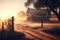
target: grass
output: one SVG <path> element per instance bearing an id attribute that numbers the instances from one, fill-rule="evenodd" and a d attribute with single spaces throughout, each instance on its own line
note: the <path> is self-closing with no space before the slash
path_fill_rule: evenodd
<path id="1" fill-rule="evenodd" d="M 7 32 L 3 31 L 5 32 L 0 31 L 0 40 L 26 40 L 26 38 L 24 34 L 19 32 Z"/>

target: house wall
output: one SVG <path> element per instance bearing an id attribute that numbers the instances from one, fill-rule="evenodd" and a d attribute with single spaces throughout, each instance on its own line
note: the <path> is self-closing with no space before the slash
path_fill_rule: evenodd
<path id="1" fill-rule="evenodd" d="M 45 17 L 44 18 L 32 16 L 28 17 L 27 16 L 27 21 L 39 22 L 43 21 L 41 20 L 45 21 L 49 21 L 49 18 Z"/>
<path id="2" fill-rule="evenodd" d="M 28 9 L 26 13 L 27 15 L 27 21 L 39 22 L 43 21 L 41 20 L 45 21 L 49 21 L 50 16 L 50 12 L 49 14 L 44 11 L 45 10 L 40 10 L 32 9 Z"/>

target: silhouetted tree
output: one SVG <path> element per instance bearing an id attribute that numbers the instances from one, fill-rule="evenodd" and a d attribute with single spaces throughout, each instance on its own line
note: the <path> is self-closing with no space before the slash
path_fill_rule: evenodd
<path id="1" fill-rule="evenodd" d="M 59 20 L 60 22 L 60 11 L 58 13 L 56 9 L 59 8 L 60 9 L 60 0 L 37 0 L 37 1 L 34 5 L 35 8 L 38 9 L 41 7 L 47 7 L 52 11 L 53 11 Z"/>
<path id="2" fill-rule="evenodd" d="M 60 22 L 60 11 L 58 13 L 56 9 L 59 8 L 59 11 L 60 9 L 60 0 L 36 0 L 38 1 L 34 0 L 33 1 L 27 0 L 27 3 L 26 1 L 25 6 L 28 6 L 32 3 L 36 9 L 38 9 L 42 7 L 46 7 L 55 13 L 55 14 L 59 20 Z M 35 1 L 36 1 L 36 2 L 35 3 Z"/>

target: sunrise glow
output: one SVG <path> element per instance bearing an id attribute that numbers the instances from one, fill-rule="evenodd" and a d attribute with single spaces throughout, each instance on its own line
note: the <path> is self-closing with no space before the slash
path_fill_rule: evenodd
<path id="1" fill-rule="evenodd" d="M 8 18 L 13 17 L 11 16 L 17 17 L 18 12 L 22 11 L 26 12 L 26 8 L 24 4 L 26 0 L 25 1 L 23 0 L 0 0 L 0 19 L 4 19 L 3 20 Z"/>

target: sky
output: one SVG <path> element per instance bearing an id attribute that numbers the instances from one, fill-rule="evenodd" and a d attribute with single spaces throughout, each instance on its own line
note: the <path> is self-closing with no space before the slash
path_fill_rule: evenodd
<path id="1" fill-rule="evenodd" d="M 25 13 L 27 9 L 24 4 L 27 0 L 0 0 L 0 17 L 3 17 L 12 16 L 16 15 L 19 11 L 25 11 Z"/>

